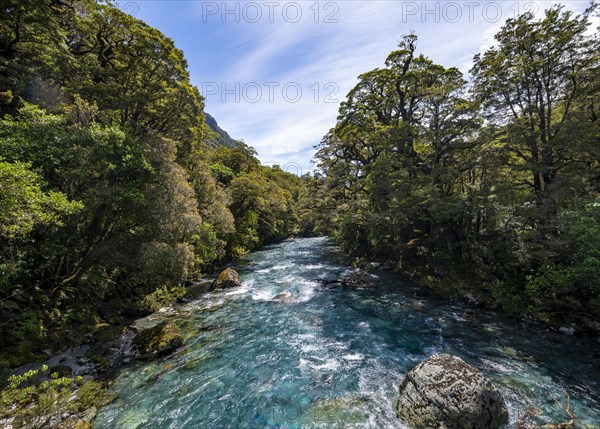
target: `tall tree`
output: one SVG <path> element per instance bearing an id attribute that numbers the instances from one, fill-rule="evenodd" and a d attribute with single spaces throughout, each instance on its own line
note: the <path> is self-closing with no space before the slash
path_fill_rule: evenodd
<path id="1" fill-rule="evenodd" d="M 573 163 L 582 162 L 577 146 L 580 141 L 569 137 L 569 124 L 577 113 L 575 106 L 585 87 L 585 81 L 599 48 L 597 34 L 594 38 L 585 36 L 589 26 L 588 14 L 576 16 L 559 5 L 547 10 L 543 19 L 537 20 L 533 13 L 525 13 L 514 19 L 509 19 L 495 37 L 498 43 L 483 54 L 476 56 L 473 71 L 476 92 L 483 102 L 489 119 L 500 126 L 505 126 L 504 147 L 515 158 L 514 169 L 528 170 L 530 177 L 528 183 L 538 204 L 544 206 L 541 217 L 552 217 L 556 212 L 556 201 L 552 194 L 555 182 L 563 170 Z"/>

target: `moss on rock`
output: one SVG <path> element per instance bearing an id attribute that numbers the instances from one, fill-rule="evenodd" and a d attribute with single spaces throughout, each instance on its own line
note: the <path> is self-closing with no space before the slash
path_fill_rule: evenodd
<path id="1" fill-rule="evenodd" d="M 184 339 L 180 331 L 172 324 L 166 321 L 156 326 L 144 330 L 137 334 L 133 341 L 136 357 L 144 359 L 163 356 L 173 352 L 178 348 L 184 345 Z"/>
<path id="2" fill-rule="evenodd" d="M 235 270 L 231 268 L 226 268 L 228 269 L 223 270 L 218 277 L 213 283 L 212 287 L 215 289 L 222 289 L 234 287 L 237 287 L 241 285 L 241 279 L 239 274 Z"/>

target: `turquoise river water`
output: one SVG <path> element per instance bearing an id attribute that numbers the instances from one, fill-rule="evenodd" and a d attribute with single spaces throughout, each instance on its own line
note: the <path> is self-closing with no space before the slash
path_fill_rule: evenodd
<path id="1" fill-rule="evenodd" d="M 242 287 L 232 290 L 211 292 L 182 307 L 180 314 L 171 318 L 187 336 L 187 347 L 160 362 L 134 364 L 121 370 L 113 389 L 120 397 L 101 411 L 93 423 L 98 429 L 119 428 L 198 428 L 202 429 L 285 428 L 406 428 L 395 417 L 394 404 L 398 396 L 398 387 L 407 371 L 429 355 L 443 351 L 458 355 L 490 377 L 502 391 L 509 407 L 511 429 L 526 415 L 531 416 L 529 422 L 539 425 L 569 421 L 564 409 L 569 398 L 570 409 L 576 417 L 576 428 L 600 428 L 600 343 L 542 331 L 538 328 L 507 320 L 498 314 L 447 304 L 423 294 L 391 273 L 374 273 L 374 286 L 361 290 L 343 288 L 327 289 L 310 280 L 317 278 L 336 278 L 351 269 L 341 252 L 324 238 L 290 240 L 254 253 L 236 266 L 243 279 Z"/>

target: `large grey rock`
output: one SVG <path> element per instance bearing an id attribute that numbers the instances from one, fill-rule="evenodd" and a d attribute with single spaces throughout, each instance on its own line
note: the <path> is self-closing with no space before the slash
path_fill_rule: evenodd
<path id="1" fill-rule="evenodd" d="M 241 285 L 241 279 L 239 274 L 232 268 L 228 268 L 221 272 L 221 273 L 218 277 L 213 283 L 212 287 L 215 289 L 222 289 L 226 288 L 237 287 Z"/>
<path id="2" fill-rule="evenodd" d="M 475 369 L 456 356 L 445 354 L 439 354 L 430 357 L 409 371 L 400 387 L 400 397 L 397 403 L 397 414 L 400 419 L 418 429 L 432 428 L 439 429 L 497 429 L 508 423 L 508 413 L 501 394 L 488 379 Z"/>

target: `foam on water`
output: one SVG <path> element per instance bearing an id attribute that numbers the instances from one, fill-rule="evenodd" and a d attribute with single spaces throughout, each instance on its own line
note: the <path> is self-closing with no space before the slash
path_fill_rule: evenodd
<path id="1" fill-rule="evenodd" d="M 252 299 L 256 301 L 269 301 L 276 296 L 277 293 L 275 289 L 259 289 L 261 290 L 256 290 L 252 292 Z"/>
<path id="2" fill-rule="evenodd" d="M 355 354 L 346 354 L 342 356 L 342 358 L 348 361 L 360 361 L 364 359 L 364 357 L 362 354 L 358 353 L 353 353 Z"/>

